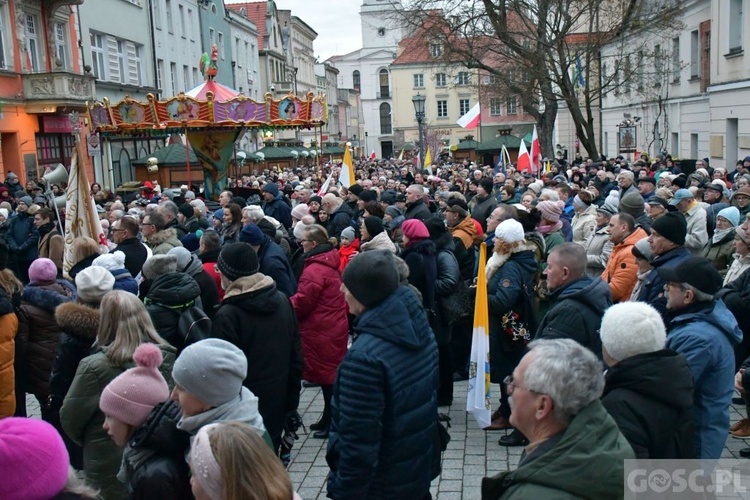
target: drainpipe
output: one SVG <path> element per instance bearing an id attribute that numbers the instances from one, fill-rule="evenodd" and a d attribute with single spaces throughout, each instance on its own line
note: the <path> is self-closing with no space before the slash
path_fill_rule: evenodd
<path id="1" fill-rule="evenodd" d="M 151 42 L 151 46 L 153 69 L 154 86 L 155 88 L 160 84 L 157 80 L 158 71 L 158 67 L 156 53 L 155 41 L 154 32 L 155 34 L 153 15 L 153 8 L 154 10 L 153 0 L 149 0 L 149 23 Z M 157 101 L 160 97 L 160 93 L 162 89 L 157 88 L 156 97 Z"/>

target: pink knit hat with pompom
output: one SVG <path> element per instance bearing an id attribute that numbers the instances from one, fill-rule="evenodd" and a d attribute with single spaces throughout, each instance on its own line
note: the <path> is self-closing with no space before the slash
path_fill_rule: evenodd
<path id="1" fill-rule="evenodd" d="M 131 426 L 140 427 L 146 420 L 149 414 L 155 406 L 167 400 L 169 396 L 168 386 L 164 378 L 158 370 L 163 360 L 161 350 L 154 344 L 146 343 L 138 346 L 133 355 L 136 367 L 129 369 L 111 381 L 104 389 L 100 398 L 99 407 L 103 413 Z"/>

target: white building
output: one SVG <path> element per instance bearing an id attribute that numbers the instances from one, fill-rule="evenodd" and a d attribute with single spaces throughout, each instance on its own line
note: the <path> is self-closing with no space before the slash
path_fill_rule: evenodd
<path id="1" fill-rule="evenodd" d="M 328 63 L 320 63 L 315 65 L 315 70 L 318 83 L 317 93 L 325 95 L 328 108 L 328 115 L 325 126 L 323 128 L 324 142 L 333 140 L 333 136 L 337 138 L 340 131 L 339 118 L 338 91 L 338 82 L 339 70 Z"/>
<path id="2" fill-rule="evenodd" d="M 398 44 L 404 36 L 404 29 L 397 24 L 395 12 L 401 10 L 402 6 L 400 0 L 363 0 L 360 12 L 362 35 L 362 48 L 347 54 L 334 56 L 327 61 L 339 70 L 338 87 L 344 89 L 354 89 L 359 91 L 362 113 L 356 129 L 363 129 L 365 137 L 355 133 L 341 138 L 351 141 L 355 147 L 363 148 L 359 151 L 368 153 L 374 149 L 377 156 L 386 158 L 393 155 L 394 141 L 391 113 L 393 104 L 392 97 L 392 86 L 389 66 L 396 59 Z"/>

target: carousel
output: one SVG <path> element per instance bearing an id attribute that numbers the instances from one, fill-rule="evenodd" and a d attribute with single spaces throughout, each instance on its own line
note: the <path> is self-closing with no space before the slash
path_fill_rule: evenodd
<path id="1" fill-rule="evenodd" d="M 322 127 L 328 114 L 325 96 L 308 92 L 303 98 L 291 93 L 276 101 L 271 93 L 266 93 L 263 101 L 258 102 L 213 80 L 219 71 L 216 65 L 217 50 L 215 45 L 210 59 L 204 54 L 199 65 L 205 79 L 204 83 L 193 89 L 166 100 L 157 100 L 153 94 L 148 94 L 146 103 L 128 97 L 114 104 L 105 97 L 101 102 L 87 102 L 87 111 L 92 130 L 102 136 L 142 135 L 150 133 L 185 135 L 185 154 L 188 177 L 191 181 L 191 148 L 203 172 L 204 192 L 207 198 L 216 198 L 221 191 L 225 189 L 230 164 L 235 151 L 235 144 L 249 130 L 271 131 L 290 129 L 311 129 L 322 138 Z"/>

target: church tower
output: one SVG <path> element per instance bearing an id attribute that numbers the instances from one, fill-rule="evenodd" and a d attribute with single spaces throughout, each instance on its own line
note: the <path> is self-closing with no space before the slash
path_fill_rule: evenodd
<path id="1" fill-rule="evenodd" d="M 385 49 L 395 49 L 403 36 L 402 22 L 400 17 L 404 8 L 399 0 L 363 0 L 360 12 L 362 37 L 362 47 L 364 53 Z"/>

